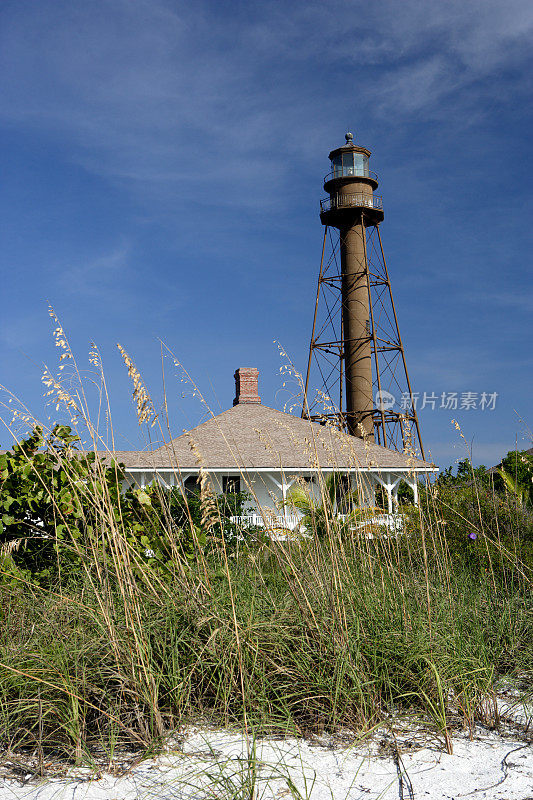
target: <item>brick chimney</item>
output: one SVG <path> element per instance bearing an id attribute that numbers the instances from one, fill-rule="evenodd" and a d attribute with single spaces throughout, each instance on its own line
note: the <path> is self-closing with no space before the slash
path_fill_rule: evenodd
<path id="1" fill-rule="evenodd" d="M 234 372 L 236 390 L 233 405 L 242 404 L 260 404 L 261 400 L 258 394 L 258 377 L 259 373 L 258 369 L 249 367 L 241 367 Z"/>

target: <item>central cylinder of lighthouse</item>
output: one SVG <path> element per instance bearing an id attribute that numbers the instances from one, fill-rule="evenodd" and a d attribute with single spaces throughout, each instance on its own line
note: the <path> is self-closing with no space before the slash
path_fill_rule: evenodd
<path id="1" fill-rule="evenodd" d="M 346 419 L 349 432 L 353 435 L 373 438 L 372 358 L 370 332 L 369 291 L 364 222 L 361 215 L 353 224 L 340 230 L 340 244 L 342 287 L 343 343 L 346 401 Z"/>
<path id="2" fill-rule="evenodd" d="M 353 435 L 374 441 L 372 355 L 372 338 L 370 304 L 369 272 L 366 243 L 366 230 L 368 226 L 378 224 L 383 218 L 381 199 L 373 194 L 378 185 L 377 178 L 369 169 L 370 151 L 353 143 L 353 134 L 347 133 L 346 144 L 330 153 L 332 169 L 325 179 L 324 187 L 330 196 L 322 202 L 321 219 L 323 224 L 339 228 L 340 238 L 341 282 L 343 332 L 341 347 L 344 367 L 346 407 L 345 416 L 347 430 Z"/>

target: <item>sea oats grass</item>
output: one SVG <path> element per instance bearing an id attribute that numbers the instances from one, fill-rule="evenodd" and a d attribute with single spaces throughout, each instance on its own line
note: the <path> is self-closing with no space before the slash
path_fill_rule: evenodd
<path id="1" fill-rule="evenodd" d="M 56 447 L 57 468 L 65 471 L 71 507 L 80 511 L 74 526 L 62 502 L 45 483 L 40 486 L 55 511 L 56 527 L 42 540 L 52 554 L 49 572 L 24 570 L 24 545 L 5 545 L 0 562 L 0 736 L 4 749 L 57 755 L 80 762 L 98 751 L 111 761 L 121 749 L 153 748 L 183 723 L 198 721 L 241 727 L 251 736 L 263 732 L 307 734 L 348 728 L 359 735 L 404 714 L 431 724 L 451 750 L 450 729 L 455 725 L 470 727 L 485 717 L 500 676 L 530 676 L 533 660 L 531 564 L 527 548 L 528 512 L 505 506 L 499 496 L 484 496 L 473 480 L 471 502 L 456 507 L 454 497 L 430 485 L 421 491 L 420 507 L 404 509 L 404 531 L 397 535 L 370 523 L 357 527 L 364 515 L 357 506 L 357 492 L 350 498 L 346 521 L 338 518 L 328 476 L 319 475 L 319 501 L 307 518 L 306 534 L 278 541 L 258 531 L 234 530 L 231 537 L 222 534 L 228 523 L 224 500 L 211 491 L 206 471 L 201 473 L 197 518 L 185 494 L 180 525 L 174 524 L 169 496 L 161 486 L 132 496 L 140 516 L 134 516 L 97 459 L 91 481 L 69 478 L 73 449 Z M 58 389 L 47 371 L 44 382 L 76 431 L 84 430 L 89 449 L 100 449 L 113 438 L 99 431 L 100 419 L 109 420 L 103 372 L 96 421 L 91 422 L 90 404 L 81 388 Z M 131 375 L 140 424 L 164 426 L 130 357 L 121 351 Z M 55 334 L 66 364 L 75 363 L 59 324 Z M 99 371 L 102 363 L 93 347 L 91 364 Z M 165 556 L 146 556 L 157 546 Z M 154 536 L 145 546 L 142 536 Z M 467 538 L 475 530 L 476 542 Z"/>

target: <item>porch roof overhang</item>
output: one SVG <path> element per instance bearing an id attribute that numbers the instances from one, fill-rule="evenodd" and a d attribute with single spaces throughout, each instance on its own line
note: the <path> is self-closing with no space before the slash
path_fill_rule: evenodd
<path id="1" fill-rule="evenodd" d="M 179 468 L 167 467 L 155 467 L 146 465 L 146 467 L 126 467 L 126 473 L 146 473 L 151 472 L 155 474 L 176 474 L 189 473 L 194 474 L 198 473 L 203 469 L 206 473 L 219 474 L 234 474 L 240 471 L 245 474 L 258 473 L 315 474 L 337 472 L 354 474 L 361 473 L 404 473 L 409 474 L 413 473 L 422 474 L 429 472 L 438 472 L 439 468 L 435 466 L 413 467 L 400 467 L 396 466 L 386 467 L 324 467 L 316 468 L 284 467 L 244 468 L 240 470 L 235 467 L 215 467 L 203 468 L 199 466 L 191 466 Z"/>

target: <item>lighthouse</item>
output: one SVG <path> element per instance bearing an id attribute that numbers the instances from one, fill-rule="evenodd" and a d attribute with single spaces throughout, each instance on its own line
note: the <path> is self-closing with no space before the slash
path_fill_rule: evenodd
<path id="1" fill-rule="evenodd" d="M 344 348 L 344 362 L 346 409 L 345 414 L 348 433 L 374 440 L 373 412 L 374 408 L 372 370 L 372 337 L 370 317 L 370 293 L 366 245 L 366 228 L 383 220 L 382 202 L 373 194 L 378 186 L 377 176 L 370 171 L 370 151 L 354 143 L 353 134 L 348 132 L 345 145 L 330 152 L 331 171 L 325 176 L 324 187 L 330 199 L 322 202 L 321 220 L 323 224 L 337 228 L 340 235 L 340 256 L 342 283 L 342 317 Z"/>
<path id="2" fill-rule="evenodd" d="M 327 195 L 320 203 L 320 220 L 325 227 L 302 411 L 302 416 L 332 424 L 354 436 L 397 450 L 423 451 L 414 397 L 409 377 L 379 228 L 384 218 L 382 197 L 376 194 L 379 178 L 370 168 L 371 151 L 354 141 L 353 133 L 347 132 L 344 144 L 329 153 L 330 169 L 324 179 L 324 189 Z M 324 412 L 309 396 L 310 379 L 314 362 L 322 383 L 318 395 L 330 404 Z M 329 232 L 330 256 L 325 258 Z"/>

